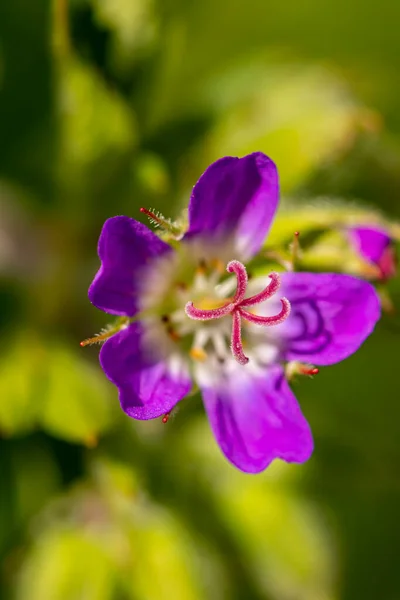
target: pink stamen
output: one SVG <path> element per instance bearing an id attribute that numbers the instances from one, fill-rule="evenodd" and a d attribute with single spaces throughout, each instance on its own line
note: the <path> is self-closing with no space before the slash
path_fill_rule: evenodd
<path id="1" fill-rule="evenodd" d="M 244 298 L 246 291 L 248 282 L 248 278 L 245 266 L 237 260 L 228 262 L 227 269 L 228 273 L 235 273 L 237 280 L 237 287 L 235 295 L 232 301 L 218 308 L 212 309 L 199 309 L 194 306 L 192 302 L 188 302 L 185 307 L 185 312 L 192 319 L 201 321 L 216 319 L 232 314 L 232 323 L 231 346 L 232 354 L 239 363 L 243 365 L 247 364 L 250 360 L 244 354 L 241 336 L 241 319 L 242 317 L 249 322 L 263 326 L 271 326 L 280 324 L 289 316 L 291 308 L 290 303 L 285 297 L 281 299 L 282 308 L 279 314 L 270 317 L 254 315 L 242 307 L 252 306 L 270 298 L 279 290 L 281 281 L 279 274 L 274 272 L 270 274 L 271 281 L 263 291 L 247 299 Z"/>
<path id="2" fill-rule="evenodd" d="M 241 302 L 241 306 L 252 306 L 257 304 L 270 298 L 279 290 L 281 283 L 279 274 L 275 272 L 269 274 L 271 281 L 263 291 L 249 298 L 245 299 Z"/>
<path id="3" fill-rule="evenodd" d="M 187 315 L 191 318 L 195 320 L 201 320 L 203 321 L 208 320 L 217 319 L 230 314 L 235 307 L 234 303 L 229 303 L 221 307 L 214 309 L 199 309 L 195 307 L 192 302 L 188 302 L 185 306 L 185 311 Z"/>
<path id="4" fill-rule="evenodd" d="M 281 323 L 289 316 L 291 308 L 290 302 L 285 298 L 281 298 L 282 308 L 279 314 L 269 317 L 265 316 L 259 316 L 244 310 L 240 307 L 237 309 L 240 313 L 243 318 L 252 323 L 263 326 L 270 326 L 277 325 Z"/>
<path id="5" fill-rule="evenodd" d="M 228 263 L 226 270 L 230 273 L 235 273 L 237 278 L 237 289 L 233 301 L 235 305 L 242 303 L 247 289 L 248 277 L 246 269 L 243 264 L 236 260 L 233 260 Z"/>
<path id="6" fill-rule="evenodd" d="M 233 324 L 232 328 L 231 341 L 231 350 L 235 358 L 240 364 L 244 365 L 248 363 L 249 361 L 248 357 L 245 356 L 243 349 L 242 341 L 241 336 L 241 318 L 239 310 L 234 310 L 232 314 Z"/>

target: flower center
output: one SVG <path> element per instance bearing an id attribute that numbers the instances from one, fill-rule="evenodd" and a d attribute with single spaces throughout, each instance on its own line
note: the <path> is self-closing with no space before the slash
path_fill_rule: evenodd
<path id="1" fill-rule="evenodd" d="M 223 318 L 230 315 L 232 319 L 231 344 L 231 350 L 234 357 L 239 363 L 243 365 L 248 363 L 249 359 L 244 353 L 241 332 L 241 321 L 244 319 L 249 322 L 261 326 L 268 327 L 280 324 L 290 315 L 290 302 L 285 298 L 281 298 L 282 307 L 280 312 L 274 316 L 268 317 L 256 315 L 246 309 L 259 304 L 275 295 L 280 287 L 280 276 L 274 272 L 269 275 L 271 280 L 264 290 L 259 293 L 248 298 L 245 298 L 248 281 L 248 276 L 245 266 L 240 262 L 236 260 L 231 260 L 226 267 L 227 273 L 235 273 L 237 280 L 237 285 L 236 292 L 232 300 L 214 308 L 196 308 L 192 302 L 186 302 L 185 311 L 188 317 L 194 320 L 205 321 Z"/>

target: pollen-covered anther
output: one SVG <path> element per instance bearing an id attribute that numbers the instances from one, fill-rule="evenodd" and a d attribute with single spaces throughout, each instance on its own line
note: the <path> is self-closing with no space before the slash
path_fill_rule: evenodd
<path id="1" fill-rule="evenodd" d="M 233 260 L 228 263 L 226 270 L 230 273 L 235 273 L 237 280 L 237 288 L 233 300 L 220 307 L 209 309 L 202 309 L 196 308 L 192 302 L 188 302 L 185 307 L 185 312 L 191 319 L 204 321 L 221 318 L 230 314 L 232 315 L 233 323 L 231 341 L 231 350 L 237 361 L 241 364 L 246 364 L 249 359 L 244 355 L 241 337 L 241 318 L 259 326 L 271 326 L 280 324 L 289 316 L 291 308 L 290 303 L 285 297 L 281 299 L 282 310 L 276 315 L 272 316 L 258 316 L 248 311 L 243 307 L 253 306 L 262 302 L 270 298 L 277 292 L 280 287 L 280 278 L 279 274 L 274 272 L 270 274 L 270 281 L 266 288 L 260 293 L 245 299 L 246 289 L 247 291 L 248 278 L 245 266 L 237 260 Z"/>
<path id="2" fill-rule="evenodd" d="M 213 259 L 211 262 L 213 269 L 219 273 L 223 273 L 224 271 L 224 263 L 219 259 Z"/>
<path id="3" fill-rule="evenodd" d="M 207 358 L 207 354 L 204 349 L 203 349 L 199 347 L 194 347 L 189 351 L 189 355 L 195 360 L 199 362 L 204 362 Z"/>
<path id="4" fill-rule="evenodd" d="M 167 332 L 169 336 L 173 341 L 177 342 L 181 339 L 179 335 L 172 326 L 168 326 L 167 328 Z"/>
<path id="5" fill-rule="evenodd" d="M 207 261 L 206 263 L 205 259 L 200 259 L 196 271 L 199 274 L 203 274 L 203 275 L 207 272 L 208 266 Z"/>

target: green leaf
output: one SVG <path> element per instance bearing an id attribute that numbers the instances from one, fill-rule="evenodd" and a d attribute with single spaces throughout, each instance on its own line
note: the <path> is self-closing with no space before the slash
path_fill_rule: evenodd
<path id="1" fill-rule="evenodd" d="M 60 176 L 66 183 L 70 183 L 70 169 L 75 169 L 75 178 L 81 169 L 82 173 L 90 167 L 95 167 L 101 160 L 104 169 L 110 170 L 109 161 L 114 168 L 124 154 L 133 148 L 137 141 L 136 123 L 133 112 L 120 95 L 114 90 L 108 87 L 102 79 L 90 65 L 73 58 L 61 63 L 59 73 L 59 96 L 62 136 L 61 147 Z"/>
<path id="2" fill-rule="evenodd" d="M 229 530 L 239 549 L 241 561 L 248 565 L 253 577 L 268 598 L 295 598 L 299 600 L 316 600 L 333 598 L 331 574 L 333 563 L 332 542 L 327 532 L 321 515 L 313 504 L 304 498 L 300 489 L 301 479 L 310 468 L 305 465 L 291 465 L 275 460 L 266 472 L 255 477 L 242 473 L 229 464 L 215 442 L 211 440 L 212 434 L 204 420 L 199 420 L 186 429 L 179 452 L 184 448 L 188 460 L 195 463 L 200 485 L 212 481 L 210 491 L 222 522 Z"/>
<path id="3" fill-rule="evenodd" d="M 17 600 L 42 600 L 46 598 L 53 600 L 111 600 L 116 597 L 113 595 L 114 579 L 115 575 L 112 562 L 107 551 L 107 547 L 103 547 L 95 537 L 79 531 L 79 530 L 53 530 L 42 535 L 23 567 L 17 592 Z"/>
<path id="4" fill-rule="evenodd" d="M 33 334 L 28 333 L 17 337 L 14 343 L 8 350 L 6 355 L 1 358 L 0 367 L 0 393 L 1 397 L 0 408 L 0 431 L 6 435 L 13 435 L 25 433 L 34 428 L 40 409 L 40 405 L 37 400 L 36 395 L 40 388 L 40 370 L 44 354 L 40 342 Z"/>
<path id="5" fill-rule="evenodd" d="M 90 446 L 95 443 L 98 436 L 110 427 L 113 421 L 113 415 L 110 402 L 109 392 L 110 387 L 99 367 L 94 367 L 85 361 L 80 354 L 79 348 L 74 355 L 68 348 L 61 346 L 55 346 L 49 350 L 47 361 L 47 390 L 40 414 L 40 423 L 46 431 L 67 440 L 86 443 Z"/>
<path id="6" fill-rule="evenodd" d="M 316 166 L 332 158 L 345 149 L 356 132 L 364 110 L 355 103 L 337 78 L 321 67 L 296 65 L 271 67 L 267 61 L 244 71 L 220 77 L 209 87 L 209 94 L 216 98 L 215 104 L 223 111 L 215 128 L 207 142 L 207 151 L 212 158 L 229 154 L 241 156 L 256 150 L 260 150 L 273 157 L 279 168 L 282 190 L 287 191 L 300 184 Z M 239 80 L 242 84 L 230 94 L 226 92 L 226 84 L 231 86 Z M 229 106 L 224 98 L 230 98 Z"/>

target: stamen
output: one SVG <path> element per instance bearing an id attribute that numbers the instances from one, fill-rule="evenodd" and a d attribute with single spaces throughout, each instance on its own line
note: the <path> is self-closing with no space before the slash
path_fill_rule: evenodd
<path id="1" fill-rule="evenodd" d="M 206 353 L 202 348 L 198 347 L 194 347 L 189 351 L 189 355 L 195 360 L 200 362 L 204 362 L 207 358 L 207 354 Z"/>
<path id="2" fill-rule="evenodd" d="M 188 302 L 185 307 L 185 311 L 187 315 L 191 318 L 195 320 L 199 320 L 204 321 L 206 320 L 217 319 L 227 315 L 231 313 L 235 306 L 233 303 L 230 303 L 218 308 L 206 310 L 207 309 L 199 309 L 195 308 L 192 302 Z"/>
<path id="3" fill-rule="evenodd" d="M 226 346 L 225 337 L 218 329 L 211 334 L 211 340 L 214 346 L 216 354 L 218 359 L 224 360 L 227 356 L 227 350 Z"/>
<path id="4" fill-rule="evenodd" d="M 235 358 L 240 364 L 244 365 L 248 363 L 249 361 L 248 357 L 245 356 L 243 349 L 242 341 L 241 336 L 241 319 L 239 311 L 235 310 L 232 314 L 233 324 L 232 328 L 231 343 L 231 349 L 233 354 Z"/>
<path id="5" fill-rule="evenodd" d="M 176 332 L 172 326 L 168 326 L 167 328 L 167 332 L 169 336 L 173 341 L 178 342 L 180 339 L 180 335 Z"/>
<path id="6" fill-rule="evenodd" d="M 274 295 L 279 289 L 281 284 L 281 280 L 279 274 L 275 272 L 269 274 L 271 281 L 263 291 L 249 298 L 245 299 L 241 302 L 241 306 L 252 306 L 262 302 L 268 299 Z"/>
<path id="7" fill-rule="evenodd" d="M 222 274 L 224 271 L 224 263 L 219 259 L 213 259 L 211 262 L 212 266 L 215 270 L 217 273 Z"/>
<path id="8" fill-rule="evenodd" d="M 196 271 L 199 274 L 204 275 L 207 271 L 208 266 L 206 261 L 203 258 L 199 260 L 199 262 Z"/>
<path id="9" fill-rule="evenodd" d="M 281 312 L 274 316 L 266 317 L 268 316 L 259 316 L 244 310 L 240 307 L 237 309 L 240 313 L 243 318 L 252 323 L 263 326 L 270 326 L 277 325 L 281 323 L 289 316 L 291 309 L 290 302 L 286 298 L 282 298 L 281 301 L 282 307 Z"/>
<path id="10" fill-rule="evenodd" d="M 233 260 L 228 263 L 226 270 L 230 273 L 235 273 L 237 278 L 237 289 L 233 301 L 234 304 L 238 304 L 242 302 L 244 298 L 246 291 L 248 280 L 247 272 L 243 264 L 236 260 Z"/>
<path id="11" fill-rule="evenodd" d="M 300 241 L 299 243 L 300 232 L 295 230 L 294 234 L 291 251 L 291 270 L 295 272 L 298 261 L 300 249 Z"/>

